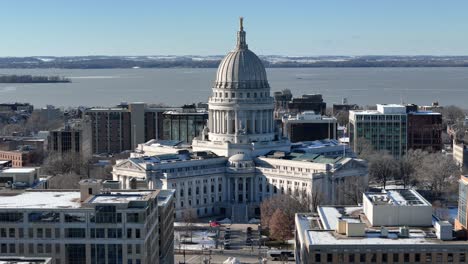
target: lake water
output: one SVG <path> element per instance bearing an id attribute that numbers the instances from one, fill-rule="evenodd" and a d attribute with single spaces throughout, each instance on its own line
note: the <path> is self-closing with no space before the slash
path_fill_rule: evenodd
<path id="1" fill-rule="evenodd" d="M 39 84 L 0 84 L 0 102 L 29 102 L 38 107 L 50 104 L 57 106 L 112 106 L 124 101 L 131 102 L 164 103 L 170 105 L 179 105 L 196 102 L 206 102 L 211 92 L 211 87 L 215 77 L 216 69 L 196 69 L 169 69 L 93 69 L 87 70 L 71 69 L 0 69 L 0 73 L 9 74 L 58 75 L 71 78 L 73 83 Z M 295 97 L 304 94 L 321 93 L 328 104 L 339 103 L 345 96 L 351 104 L 372 105 L 378 103 L 413 103 L 427 105 L 437 100 L 443 105 L 455 104 L 468 109 L 468 68 L 275 68 L 267 70 L 268 77 L 272 92 L 284 89 L 290 89 Z"/>

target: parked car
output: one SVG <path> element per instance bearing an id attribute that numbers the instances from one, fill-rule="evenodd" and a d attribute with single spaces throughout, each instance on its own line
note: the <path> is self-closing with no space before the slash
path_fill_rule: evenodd
<path id="1" fill-rule="evenodd" d="M 220 225 L 220 223 L 216 221 L 210 221 L 210 227 L 219 227 Z"/>

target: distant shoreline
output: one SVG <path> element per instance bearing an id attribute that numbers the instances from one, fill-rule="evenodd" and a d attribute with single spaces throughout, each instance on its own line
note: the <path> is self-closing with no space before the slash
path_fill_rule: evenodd
<path id="1" fill-rule="evenodd" d="M 69 83 L 72 81 L 68 78 L 57 76 L 44 76 L 22 75 L 16 75 L 0 74 L 0 83 Z"/>
<path id="2" fill-rule="evenodd" d="M 188 55 L 186 56 L 87 56 L 65 57 L 0 57 L 0 69 L 43 69 L 47 68 L 68 69 L 124 69 L 147 68 L 217 68 L 223 56 L 204 56 Z M 266 55 L 268 56 L 259 56 L 266 68 L 376 68 L 389 67 L 393 68 L 398 67 L 410 68 L 443 67 L 468 67 L 468 56 L 293 56 Z"/>

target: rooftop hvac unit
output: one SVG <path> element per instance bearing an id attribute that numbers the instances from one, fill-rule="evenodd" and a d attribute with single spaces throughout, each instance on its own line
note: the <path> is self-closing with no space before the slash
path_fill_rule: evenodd
<path id="1" fill-rule="evenodd" d="M 380 237 L 385 238 L 387 238 L 389 233 L 388 229 L 386 227 L 382 226 L 380 230 Z"/>
<path id="2" fill-rule="evenodd" d="M 409 227 L 405 226 L 404 227 L 400 227 L 399 233 L 399 237 L 404 238 L 409 238 Z"/>

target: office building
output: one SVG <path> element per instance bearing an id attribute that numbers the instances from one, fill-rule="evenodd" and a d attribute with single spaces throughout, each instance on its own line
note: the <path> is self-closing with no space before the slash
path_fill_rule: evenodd
<path id="1" fill-rule="evenodd" d="M 425 150 L 430 152 L 434 152 L 441 151 L 443 146 L 442 141 L 442 133 L 443 129 L 442 122 L 442 116 L 440 113 L 428 111 L 419 111 L 409 111 L 407 117 L 407 145 L 408 149 L 418 149 Z"/>
<path id="2" fill-rule="evenodd" d="M 466 240 L 468 237 L 468 221 L 467 223 L 468 215 L 468 176 L 466 175 L 461 175 L 459 181 L 459 191 L 458 196 L 459 194 L 458 203 L 458 211 L 457 216 L 455 220 L 455 230 L 462 231 L 462 235 Z"/>
<path id="3" fill-rule="evenodd" d="M 282 127 L 283 137 L 287 137 L 292 142 L 307 141 L 311 141 L 325 139 L 337 139 L 337 133 L 338 129 L 337 118 L 331 117 L 323 116 L 312 111 L 306 111 L 294 115 L 290 115 L 282 117 Z"/>
<path id="4" fill-rule="evenodd" d="M 158 201 L 159 223 L 159 263 L 170 264 L 174 264 L 174 229 L 175 207 L 175 203 L 174 199 L 175 195 L 175 190 L 160 190 L 157 197 Z"/>
<path id="5" fill-rule="evenodd" d="M 274 119 L 282 119 L 285 114 L 290 114 L 294 115 L 303 112 L 308 111 L 312 111 L 316 113 L 321 115 L 325 115 L 326 109 L 326 103 L 324 102 L 321 94 L 306 94 L 299 97 L 293 98 L 290 90 L 287 89 L 280 92 L 274 92 Z"/>
<path id="6" fill-rule="evenodd" d="M 1 103 L 0 106 L 0 113 L 17 112 L 23 112 L 32 113 L 34 108 L 33 107 L 31 104 L 27 103 Z"/>
<path id="7" fill-rule="evenodd" d="M 468 168 L 468 147 L 464 142 L 460 142 L 456 140 L 453 140 L 453 154 L 452 156 L 457 165 L 461 168 Z"/>
<path id="8" fill-rule="evenodd" d="M 306 111 L 313 111 L 318 114 L 323 115 L 325 115 L 326 109 L 326 103 L 324 102 L 321 94 L 306 94 L 298 98 L 293 98 L 291 102 L 288 103 L 288 112 L 294 114 L 300 113 Z"/>
<path id="9" fill-rule="evenodd" d="M 68 263 L 135 263 L 154 264 L 160 263 L 160 242 L 171 237 L 161 237 L 159 233 L 160 203 L 158 199 L 159 191 L 151 190 L 112 190 L 101 181 L 93 180 L 83 180 L 80 184 L 80 190 L 74 191 L 67 190 L 41 191 L 28 190 L 21 192 L 0 193 L 0 220 L 2 224 L 0 228 L 0 254 L 4 257 L 22 256 L 27 257 L 50 257 L 53 264 Z M 165 224 L 171 226 L 170 220 Z M 165 215 L 160 217 L 165 220 Z"/>
<path id="10" fill-rule="evenodd" d="M 85 110 L 85 115 L 90 121 L 92 140 L 92 150 L 93 154 L 111 153 L 118 153 L 123 151 L 135 149 L 137 145 L 153 139 L 158 139 L 181 140 L 187 142 L 191 142 L 193 138 L 200 136 L 207 119 L 208 115 L 207 111 L 197 109 L 190 105 L 182 107 L 155 107 L 142 103 L 123 103 L 115 107 L 107 108 L 92 108 Z"/>
<path id="11" fill-rule="evenodd" d="M 12 150 L 8 151 L 4 150 L 0 150 L 0 160 L 7 161 L 12 161 L 12 167 L 31 167 L 40 164 L 42 160 L 42 156 L 43 150 L 37 150 L 28 146 L 23 146 L 16 150 Z"/>
<path id="12" fill-rule="evenodd" d="M 295 237 L 295 253 L 296 263 L 456 263 L 466 263 L 467 259 L 466 241 L 454 240 L 452 233 L 453 227 L 448 221 L 443 221 L 432 215 L 432 206 L 418 193 L 411 189 L 399 189 L 395 190 L 387 190 L 380 193 L 363 193 L 363 206 L 319 206 L 316 213 L 296 214 L 295 221 L 296 226 Z"/>
<path id="13" fill-rule="evenodd" d="M 407 115 L 405 106 L 401 105 L 387 105 L 377 104 L 377 110 L 354 110 L 349 112 L 349 122 L 350 144 L 354 151 L 358 150 L 359 146 L 359 140 L 364 139 L 372 145 L 374 149 L 386 151 L 390 154 L 397 158 L 403 157 L 407 150 Z"/>
<path id="14" fill-rule="evenodd" d="M 332 114 L 335 115 L 341 112 L 348 112 L 351 110 L 358 110 L 359 108 L 360 107 L 356 104 L 349 104 L 347 98 L 343 98 L 342 103 L 340 104 L 333 104 L 332 109 Z"/>
<path id="15" fill-rule="evenodd" d="M 86 160 L 92 157 L 92 142 L 90 121 L 86 119 L 83 119 L 78 122 L 68 124 L 63 128 L 55 130 L 49 132 L 48 139 L 48 149 L 50 154 L 55 154 L 59 157 L 63 157 L 70 154 L 73 158 L 77 158 L 82 160 Z"/>

